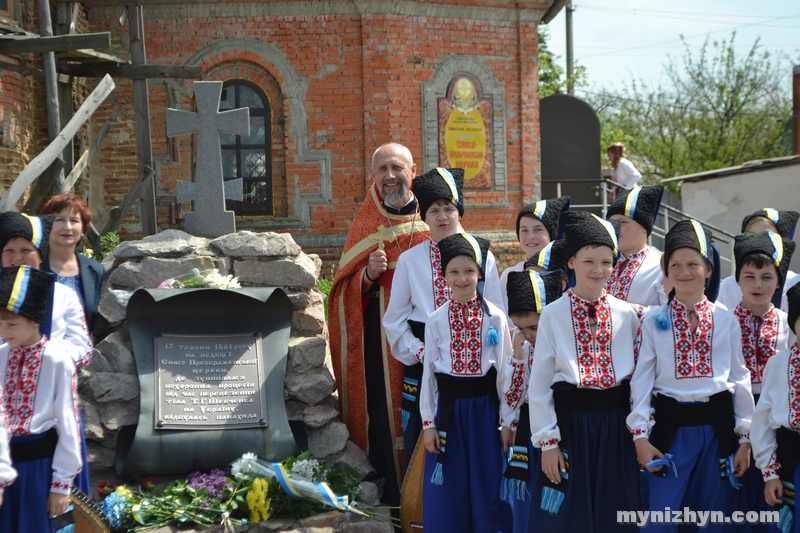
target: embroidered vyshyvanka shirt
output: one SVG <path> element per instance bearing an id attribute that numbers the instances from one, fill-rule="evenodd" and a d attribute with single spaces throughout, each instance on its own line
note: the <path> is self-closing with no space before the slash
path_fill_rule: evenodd
<path id="1" fill-rule="evenodd" d="M 562 297 L 545 307 L 540 318 L 531 371 L 532 378 L 528 386 L 529 410 L 533 445 L 544 450 L 556 448 L 561 438 L 556 416 L 551 385 L 556 382 L 565 382 L 579 387 L 603 390 L 615 387 L 633 374 L 636 359 L 635 350 L 639 321 L 634 310 L 627 303 L 607 294 L 592 302 L 582 299 L 571 290 Z M 590 305 L 596 315 L 596 327 L 593 334 L 590 322 Z"/>
<path id="2" fill-rule="evenodd" d="M 750 375 L 742 357 L 741 334 L 736 317 L 724 307 L 704 299 L 691 309 L 675 298 L 667 305 L 647 314 L 642 322 L 641 341 L 638 363 L 631 382 L 632 411 L 626 422 L 635 439 L 648 437 L 652 397 L 659 393 L 682 402 L 707 402 L 713 394 L 728 390 L 733 394 L 735 429 L 741 442 L 748 442 L 754 405 L 750 384 Z M 661 324 L 668 322 L 666 330 L 659 329 L 657 316 L 661 313 L 668 313 Z M 690 311 L 695 311 L 698 321 L 697 329 L 692 333 Z"/>
<path id="3" fill-rule="evenodd" d="M 450 289 L 443 275 L 438 244 L 429 239 L 402 253 L 399 257 L 392 280 L 391 297 L 383 320 L 383 324 L 387 340 L 391 349 L 392 356 L 406 365 L 410 366 L 422 360 L 424 351 L 424 344 L 413 335 L 408 320 L 426 323 L 429 315 L 450 299 Z M 490 302 L 500 305 L 501 300 L 498 274 L 495 257 L 489 252 L 486 262 L 486 279 L 484 297 Z"/>
<path id="4" fill-rule="evenodd" d="M 619 299 L 640 305 L 646 308 L 665 304 L 668 300 L 660 281 L 664 278 L 660 264 L 662 253 L 655 249 L 647 247 L 631 255 L 625 260 L 619 260 L 605 286 L 609 294 Z"/>
<path id="5" fill-rule="evenodd" d="M 733 311 L 738 320 L 742 337 L 742 351 L 745 363 L 751 375 L 751 388 L 754 395 L 761 394 L 764 368 L 768 360 L 779 350 L 787 350 L 796 343 L 796 336 L 788 327 L 787 314 L 771 305 L 769 310 L 760 317 L 753 316 L 752 310 L 743 308 L 738 304 Z"/>
<path id="6" fill-rule="evenodd" d="M 777 457 L 776 431 L 780 426 L 800 433 L 800 350 L 794 345 L 787 349 L 781 349 L 767 362 L 763 376 L 763 389 L 753 416 L 751 434 L 751 444 L 756 466 L 761 470 L 764 481 L 779 478 L 780 463 Z"/>
<path id="7" fill-rule="evenodd" d="M 6 428 L 9 437 L 42 434 L 55 427 L 58 433 L 58 441 L 52 463 L 53 472 L 50 492 L 68 494 L 73 479 L 83 467 L 80 452 L 80 432 L 78 422 L 78 397 L 76 372 L 73 362 L 67 354 L 68 348 L 64 342 L 43 340 L 28 347 L 9 348 L 7 344 L 0 346 L 0 366 L 2 370 L 3 406 L 6 419 Z"/>
<path id="8" fill-rule="evenodd" d="M 493 366 L 497 372 L 497 394 L 500 399 L 505 388 L 503 368 L 511 354 L 512 347 L 506 323 L 507 318 L 501 310 L 491 302 L 487 302 L 491 315 L 491 319 L 486 313 L 479 298 L 474 298 L 465 303 L 451 300 L 434 312 L 428 318 L 425 329 L 425 357 L 423 363 L 423 375 L 420 394 L 420 411 L 424 429 L 435 428 L 439 397 L 435 372 L 460 377 L 470 377 L 477 378 L 486 375 Z M 487 342 L 490 322 L 497 333 L 499 341 L 498 345 L 491 345 Z M 510 426 L 510 422 L 501 420 L 501 424 Z"/>
<path id="9" fill-rule="evenodd" d="M 510 356 L 503 370 L 506 388 L 501 399 L 501 416 L 503 420 L 510 421 L 510 428 L 516 430 L 519 415 L 518 411 L 528 400 L 528 387 L 531 369 L 533 362 L 534 346 L 526 340 L 521 347 L 525 358 L 521 360 Z"/>
<path id="10" fill-rule="evenodd" d="M 53 285 L 53 298 L 50 339 L 65 341 L 68 345 L 64 347 L 70 357 L 77 368 L 83 367 L 90 361 L 93 349 L 85 319 L 83 307 L 78 297 L 74 291 L 56 281 Z"/>
<path id="11" fill-rule="evenodd" d="M 5 410 L 0 408 L 0 496 L 2 496 L 5 487 L 9 485 L 17 478 L 17 471 L 12 467 L 11 462 L 9 448 L 9 437 L 5 428 Z M 2 384 L 0 384 L 0 399 L 3 398 Z"/>

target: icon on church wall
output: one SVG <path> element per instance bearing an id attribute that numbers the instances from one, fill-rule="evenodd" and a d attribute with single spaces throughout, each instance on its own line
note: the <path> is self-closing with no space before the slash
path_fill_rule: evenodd
<path id="1" fill-rule="evenodd" d="M 475 79 L 467 75 L 458 75 L 451 80 L 445 98 L 438 98 L 438 117 L 439 165 L 448 168 L 463 168 L 465 172 L 465 189 L 491 189 L 493 185 L 492 166 L 492 111 L 491 99 L 481 97 L 480 86 Z"/>

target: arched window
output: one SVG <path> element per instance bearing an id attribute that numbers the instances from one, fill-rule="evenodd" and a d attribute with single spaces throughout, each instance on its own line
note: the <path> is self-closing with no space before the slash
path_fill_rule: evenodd
<path id="1" fill-rule="evenodd" d="M 239 216 L 273 216 L 272 160 L 271 109 L 268 97 L 258 85 L 244 79 L 232 79 L 224 82 L 219 111 L 248 107 L 250 111 L 250 136 L 242 136 L 224 133 L 220 133 L 222 155 L 223 177 L 225 181 L 239 178 L 243 179 L 243 201 L 226 201 L 227 209 L 232 210 Z"/>

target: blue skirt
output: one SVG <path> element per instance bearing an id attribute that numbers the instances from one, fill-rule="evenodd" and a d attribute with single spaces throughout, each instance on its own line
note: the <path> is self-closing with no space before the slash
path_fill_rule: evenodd
<path id="1" fill-rule="evenodd" d="M 498 404 L 486 395 L 478 398 L 456 399 L 447 427 L 446 459 L 442 467 L 443 481 L 442 485 L 435 485 L 431 481 L 437 462 L 437 455 L 426 452 L 426 458 L 423 499 L 424 531 L 455 533 L 510 533 L 512 529 L 512 515 L 510 506 L 500 499 L 500 489 L 505 461 L 501 438 L 496 427 Z"/>
<path id="2" fill-rule="evenodd" d="M 618 524 L 617 511 L 641 511 L 639 475 L 634 445 L 625 423 L 629 409 L 596 412 L 574 411 L 569 446 L 569 479 L 567 491 L 558 513 L 554 515 L 540 508 L 543 476 L 540 467 L 534 476 L 528 531 L 532 533 L 548 531 L 557 532 L 604 533 L 610 532 L 639 531 L 635 525 Z"/>
<path id="3" fill-rule="evenodd" d="M 0 507 L 0 533 L 54 533 L 52 520 L 48 517 L 47 506 L 52 480 L 52 457 L 33 461 L 18 463 L 13 465 L 19 475 L 14 483 L 5 489 L 3 497 L 3 503 Z M 12 443 L 30 442 L 43 438 L 45 433 L 11 438 Z"/>

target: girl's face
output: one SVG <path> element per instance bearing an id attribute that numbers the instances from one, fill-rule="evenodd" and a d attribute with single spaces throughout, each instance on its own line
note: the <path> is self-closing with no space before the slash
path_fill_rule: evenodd
<path id="1" fill-rule="evenodd" d="M 704 293 L 706 280 L 710 276 L 712 272 L 707 262 L 699 252 L 692 248 L 685 247 L 677 249 L 673 252 L 669 259 L 667 275 L 676 292 L 676 297 L 687 296 L 694 296 Z"/>
<path id="2" fill-rule="evenodd" d="M 519 241 L 522 249 L 525 253 L 527 258 L 531 257 L 551 242 L 549 233 L 547 229 L 541 221 L 535 217 L 523 216 L 520 220 Z"/>

